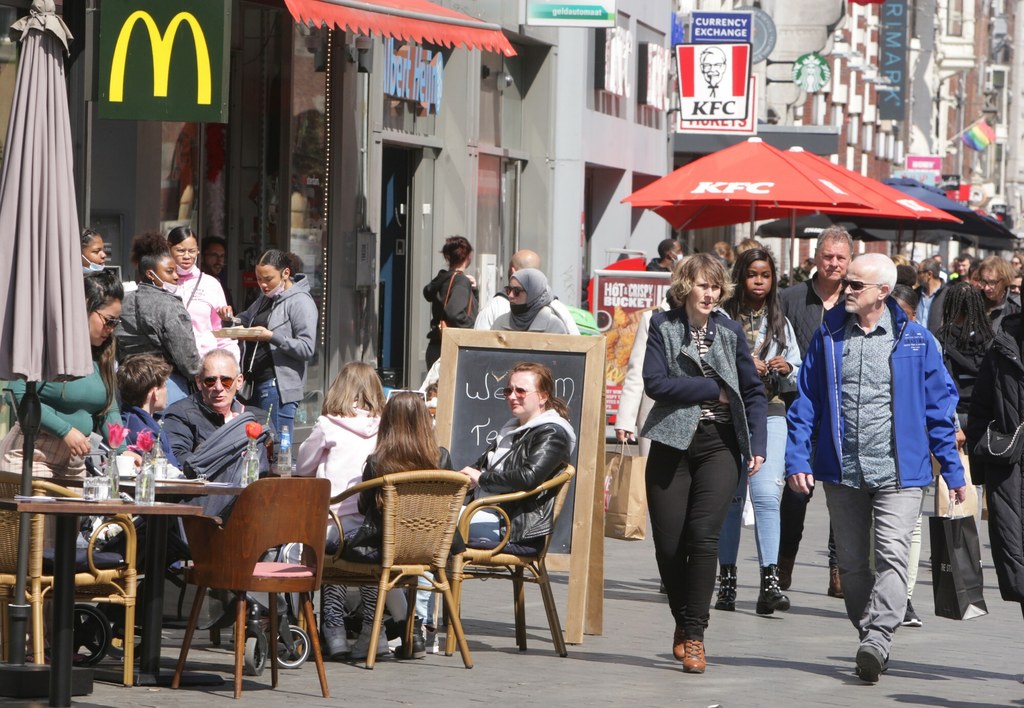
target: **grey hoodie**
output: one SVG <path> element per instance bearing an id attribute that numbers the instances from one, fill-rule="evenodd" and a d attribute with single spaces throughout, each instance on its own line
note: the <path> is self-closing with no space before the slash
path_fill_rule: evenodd
<path id="1" fill-rule="evenodd" d="M 270 347 L 281 403 L 300 402 L 304 396 L 307 363 L 314 358 L 317 328 L 319 315 L 316 305 L 311 296 L 308 277 L 301 273 L 293 276 L 293 285 L 272 300 L 267 329 L 273 332 Z M 257 312 L 266 306 L 267 296 L 261 294 L 252 305 L 239 315 L 245 325 L 249 326 Z M 243 360 L 242 367 L 244 372 L 249 362 Z"/>

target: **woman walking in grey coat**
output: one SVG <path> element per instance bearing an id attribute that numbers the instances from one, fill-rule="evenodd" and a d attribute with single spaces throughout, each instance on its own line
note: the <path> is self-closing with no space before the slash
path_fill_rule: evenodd
<path id="1" fill-rule="evenodd" d="M 299 271 L 296 257 L 292 254 L 273 249 L 263 254 L 255 268 L 257 280 L 262 293 L 252 305 L 239 316 L 245 326 L 257 329 L 257 333 L 244 339 L 246 345 L 243 354 L 242 371 L 247 383 L 252 383 L 252 392 L 247 402 L 270 412 L 274 430 L 283 431 L 285 425 L 293 431 L 295 411 L 303 397 L 308 362 L 314 359 L 318 311 L 311 295 L 308 277 Z"/>
<path id="2" fill-rule="evenodd" d="M 732 288 L 722 263 L 712 256 L 699 253 L 685 260 L 673 273 L 671 295 L 684 306 L 652 315 L 643 372 L 646 393 L 655 402 L 641 433 L 652 441 L 646 469 L 646 488 L 658 566 L 675 622 L 672 652 L 687 673 L 703 673 L 706 667 L 704 640 L 715 581 L 720 530 L 739 481 L 741 456 L 747 460 L 748 475 L 757 473 L 766 456 L 766 395 L 741 326 L 716 309 Z"/>

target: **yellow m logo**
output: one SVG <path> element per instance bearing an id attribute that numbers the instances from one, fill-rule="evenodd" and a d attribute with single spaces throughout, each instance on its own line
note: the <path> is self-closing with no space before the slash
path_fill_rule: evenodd
<path id="1" fill-rule="evenodd" d="M 112 60 L 109 91 L 109 101 L 113 103 L 123 102 L 124 80 L 128 49 L 133 28 L 138 21 L 142 21 L 148 30 L 153 60 L 153 97 L 166 97 L 168 92 L 168 81 L 175 35 L 181 23 L 187 22 L 192 32 L 196 52 L 197 74 L 197 104 L 208 105 L 212 103 L 212 85 L 210 57 L 205 36 L 197 19 L 189 12 L 180 12 L 171 21 L 162 35 L 150 13 L 140 10 L 132 13 L 122 26 L 118 36 Z"/>

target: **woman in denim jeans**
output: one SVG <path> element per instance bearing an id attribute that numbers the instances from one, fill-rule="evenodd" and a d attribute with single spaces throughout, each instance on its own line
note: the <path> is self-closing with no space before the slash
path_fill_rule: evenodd
<path id="1" fill-rule="evenodd" d="M 254 383 L 253 394 L 247 399 L 248 403 L 270 411 L 274 429 L 281 432 L 286 425 L 293 431 L 295 410 L 303 397 L 308 362 L 314 358 L 318 312 L 311 295 L 308 277 L 301 270 L 297 257 L 292 254 L 273 249 L 263 254 L 255 268 L 257 281 L 262 293 L 252 305 L 240 315 L 243 325 L 257 329 L 256 333 L 247 338 L 241 368 L 247 382 Z"/>
<path id="2" fill-rule="evenodd" d="M 786 408 L 780 394 L 796 390 L 796 376 L 801 360 L 795 333 L 778 300 L 778 284 L 776 264 L 771 254 L 761 247 L 744 251 L 738 258 L 732 273 L 734 295 L 722 305 L 726 312 L 741 325 L 768 398 L 766 460 L 759 473 L 749 478 L 742 476 L 721 533 L 718 556 L 720 565 L 719 588 L 715 609 L 730 611 L 735 609 L 737 573 L 736 564 L 742 524 L 741 520 L 748 484 L 754 513 L 756 538 L 760 569 L 760 590 L 755 612 L 763 615 L 789 610 L 790 602 L 779 586 L 777 563 L 780 539 L 780 507 L 785 475 L 784 460 L 787 435 Z"/>

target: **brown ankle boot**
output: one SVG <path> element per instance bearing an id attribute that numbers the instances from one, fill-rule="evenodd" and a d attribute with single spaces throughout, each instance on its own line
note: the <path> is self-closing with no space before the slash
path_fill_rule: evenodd
<path id="1" fill-rule="evenodd" d="M 837 566 L 830 566 L 829 571 L 829 582 L 827 592 L 828 596 L 839 598 L 843 598 L 844 596 L 841 583 L 839 570 Z"/>
<path id="2" fill-rule="evenodd" d="M 682 662 L 686 656 L 684 647 L 685 639 L 685 630 L 681 627 L 677 626 L 675 629 L 672 648 L 673 654 L 676 660 Z"/>
<path id="3" fill-rule="evenodd" d="M 685 657 L 682 660 L 684 672 L 691 673 L 704 673 L 706 668 L 706 659 L 703 641 L 686 639 L 684 646 Z"/>

